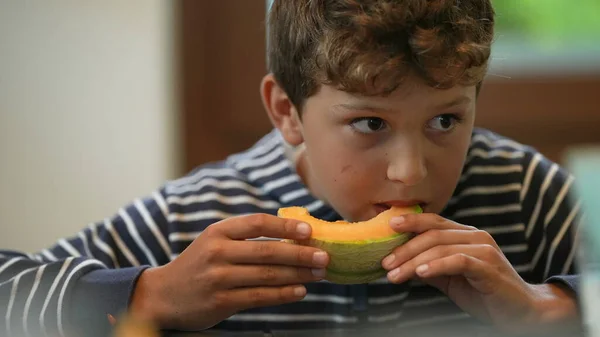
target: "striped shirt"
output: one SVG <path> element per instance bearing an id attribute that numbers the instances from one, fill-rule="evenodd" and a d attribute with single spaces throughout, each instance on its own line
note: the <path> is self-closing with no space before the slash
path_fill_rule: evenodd
<path id="1" fill-rule="evenodd" d="M 108 328 L 107 313 L 116 315 L 125 310 L 137 278 L 146 267 L 166 264 L 175 258 L 210 224 L 232 216 L 253 213 L 276 214 L 278 208 L 295 205 L 307 207 L 314 216 L 333 222 L 341 217 L 330 207 L 313 196 L 299 178 L 285 154 L 284 142 L 277 130 L 273 130 L 250 148 L 220 161 L 203 165 L 181 178 L 166 183 L 149 196 L 135 200 L 107 218 L 91 224 L 75 235 L 58 241 L 55 245 L 34 254 L 0 250 L 0 334 L 10 336 L 65 336 L 71 331 L 75 335 L 105 334 Z M 573 288 L 576 283 L 574 254 L 581 205 L 573 200 L 573 177 L 533 149 L 483 129 L 475 129 L 462 175 L 451 199 L 441 215 L 461 223 L 475 226 L 490 233 L 518 273 L 529 283 L 540 283 L 552 278 Z M 340 285 L 324 282 L 307 283 L 308 293 L 304 299 L 296 303 L 239 312 L 212 328 L 234 330 L 269 330 L 314 328 L 327 329 L 365 326 L 386 327 L 405 327 L 472 320 L 437 289 L 418 282 L 391 284 L 384 278 L 365 285 Z"/>

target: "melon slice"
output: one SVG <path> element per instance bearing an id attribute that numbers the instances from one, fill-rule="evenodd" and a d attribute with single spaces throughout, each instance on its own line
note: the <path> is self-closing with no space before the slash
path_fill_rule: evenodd
<path id="1" fill-rule="evenodd" d="M 412 237 L 412 233 L 397 233 L 389 225 L 391 218 L 405 214 L 414 213 L 423 213 L 419 205 L 410 207 L 393 207 L 366 221 L 356 222 L 337 221 L 333 222 L 326 221 L 313 217 L 305 207 L 291 207 L 279 208 L 278 217 L 295 219 L 309 224 L 312 228 L 312 233 L 310 239 L 301 241 L 284 240 L 291 243 L 315 247 L 327 252 L 330 257 L 330 262 L 327 268 L 326 280 L 333 283 L 344 284 L 358 284 L 371 282 L 386 275 L 386 270 L 382 268 L 381 261 L 397 247 L 405 243 Z"/>

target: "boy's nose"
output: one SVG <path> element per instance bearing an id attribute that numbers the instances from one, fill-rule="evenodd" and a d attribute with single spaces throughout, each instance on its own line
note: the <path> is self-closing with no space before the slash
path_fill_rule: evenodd
<path id="1" fill-rule="evenodd" d="M 424 157 L 419 149 L 415 148 L 410 149 L 402 149 L 390 156 L 390 160 L 387 172 L 387 178 L 392 181 L 399 182 L 407 186 L 413 186 L 419 184 L 427 175 L 427 170 Z"/>

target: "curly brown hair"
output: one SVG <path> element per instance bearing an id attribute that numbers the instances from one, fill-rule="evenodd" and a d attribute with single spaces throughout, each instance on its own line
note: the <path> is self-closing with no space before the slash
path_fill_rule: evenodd
<path id="1" fill-rule="evenodd" d="M 457 84 L 479 86 L 486 73 L 494 31 L 494 11 L 490 0 L 274 0 L 268 15 L 268 26 L 267 57 L 269 70 L 288 95 L 292 103 L 301 111 L 305 99 L 314 94 L 321 84 L 333 85 L 342 90 L 365 95 L 386 95 L 393 91 L 411 74 L 417 74 L 430 85 L 437 88 L 447 88 Z"/>

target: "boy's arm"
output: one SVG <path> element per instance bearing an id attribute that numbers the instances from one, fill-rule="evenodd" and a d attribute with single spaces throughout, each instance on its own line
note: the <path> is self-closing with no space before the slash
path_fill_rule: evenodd
<path id="1" fill-rule="evenodd" d="M 92 224 L 71 238 L 60 240 L 51 248 L 43 250 L 38 254 L 27 254 L 11 251 L 0 251 L 0 304 L 0 317 L 6 318 L 0 321 L 0 335 L 21 336 L 36 335 L 59 336 L 71 335 L 106 336 L 109 326 L 106 314 L 117 315 L 127 308 L 136 280 L 146 267 L 168 263 L 171 256 L 168 234 L 167 206 L 162 192 L 158 192 L 143 200 L 137 200 L 121 210 L 112 218 Z"/>
<path id="2" fill-rule="evenodd" d="M 552 162 L 538 153 L 533 152 L 527 154 L 523 172 L 523 189 L 521 193 L 521 199 L 525 231 L 525 235 L 528 242 L 529 252 L 532 258 L 530 266 L 532 280 L 527 280 L 531 283 L 553 283 L 569 290 L 571 294 L 577 296 L 579 289 L 579 277 L 576 273 L 576 246 L 579 224 L 581 217 L 580 203 L 574 192 L 573 176 L 557 164 Z"/>

